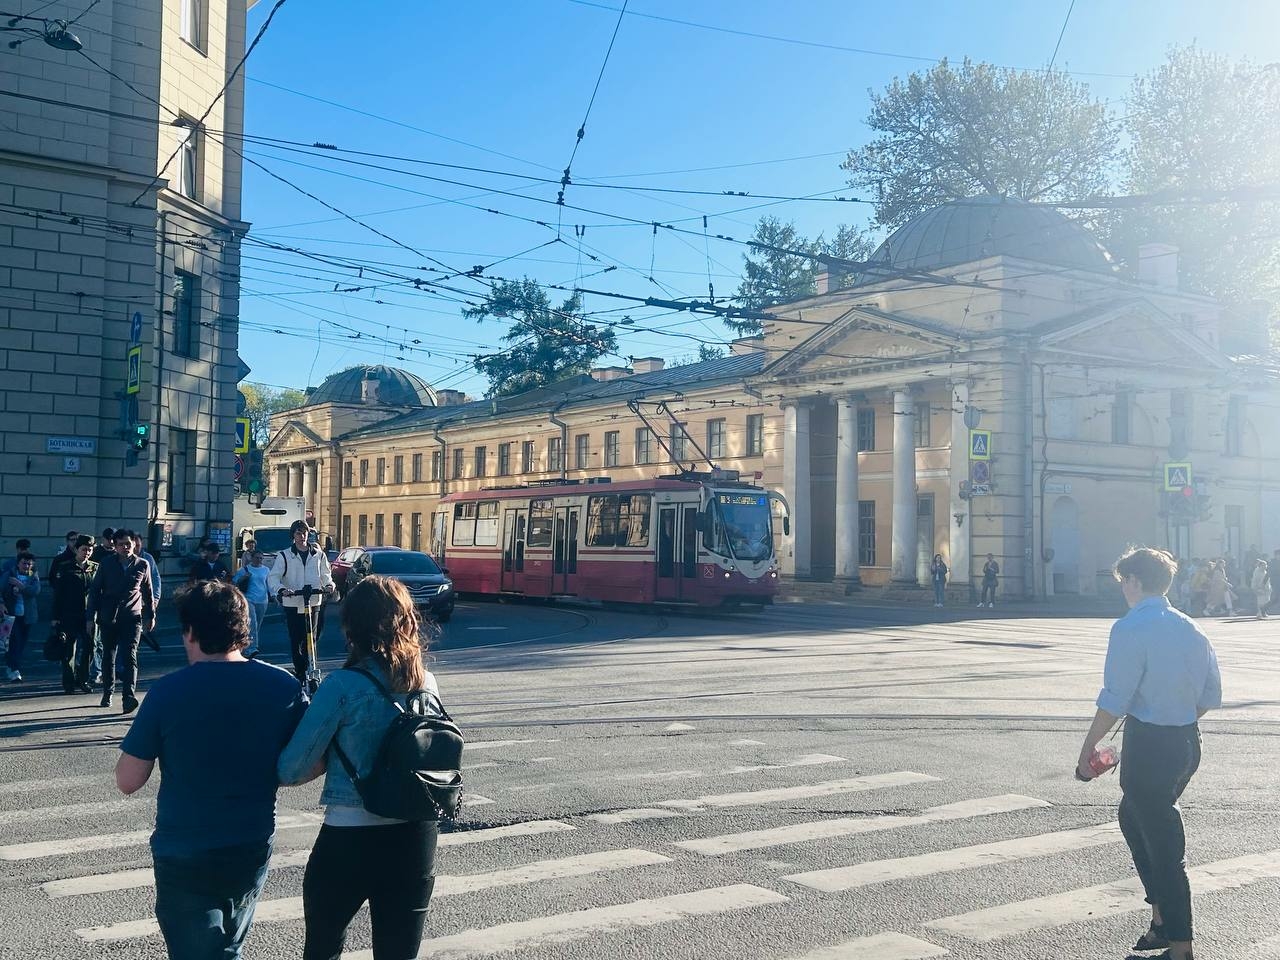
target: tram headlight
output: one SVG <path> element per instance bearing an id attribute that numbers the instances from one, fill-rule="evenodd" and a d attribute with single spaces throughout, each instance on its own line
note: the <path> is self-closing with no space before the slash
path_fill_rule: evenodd
<path id="1" fill-rule="evenodd" d="M 730 579 L 732 575 L 730 571 L 725 571 L 724 576 L 725 579 Z"/>
<path id="2" fill-rule="evenodd" d="M 777 571 L 771 571 L 770 573 L 770 577 L 774 579 L 777 579 L 778 575 Z"/>

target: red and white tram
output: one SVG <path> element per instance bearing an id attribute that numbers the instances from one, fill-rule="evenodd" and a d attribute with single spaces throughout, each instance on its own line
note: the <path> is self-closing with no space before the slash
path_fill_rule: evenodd
<path id="1" fill-rule="evenodd" d="M 771 503 L 781 504 L 784 533 L 789 533 L 786 501 L 777 494 L 739 480 L 735 471 L 719 471 L 639 481 L 566 482 L 450 494 L 443 497 L 432 535 L 433 549 L 445 564 L 458 592 L 545 598 L 566 597 L 612 602 L 706 606 L 771 604 L 779 582 Z"/>

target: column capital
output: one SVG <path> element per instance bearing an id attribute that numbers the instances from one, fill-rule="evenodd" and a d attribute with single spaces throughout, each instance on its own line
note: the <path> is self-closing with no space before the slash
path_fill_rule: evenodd
<path id="1" fill-rule="evenodd" d="M 780 409 L 801 408 L 807 408 L 811 407 L 813 403 L 813 399 L 808 397 L 796 398 L 785 398 L 779 402 Z"/>

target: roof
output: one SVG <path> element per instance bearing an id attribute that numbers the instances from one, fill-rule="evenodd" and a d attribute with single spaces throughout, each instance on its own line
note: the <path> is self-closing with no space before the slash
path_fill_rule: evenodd
<path id="1" fill-rule="evenodd" d="M 320 386 L 308 394 L 303 406 L 310 406 L 325 403 L 359 404 L 368 402 L 363 399 L 363 380 L 373 380 L 379 383 L 376 403 L 380 405 L 421 407 L 436 405 L 435 391 L 425 380 L 403 369 L 381 365 L 356 365 L 327 377 Z"/>
<path id="2" fill-rule="evenodd" d="M 645 398 L 655 394 L 664 398 L 696 388 L 707 388 L 741 381 L 760 372 L 764 364 L 765 354 L 755 353 L 729 356 L 601 382 L 583 374 L 513 396 L 499 397 L 451 406 L 431 407 L 407 413 L 345 434 L 344 440 L 438 428 L 457 423 L 501 419 L 506 416 L 555 412 L 575 407 Z"/>
<path id="3" fill-rule="evenodd" d="M 1101 273 L 1112 273 L 1114 268 L 1109 254 L 1085 227 L 1048 206 L 1007 197 L 989 195 L 947 202 L 915 216 L 889 236 L 873 254 L 870 261 L 899 269 L 929 271 L 1001 255 Z M 874 269 L 863 274 L 862 282 L 874 282 L 878 277 Z"/>

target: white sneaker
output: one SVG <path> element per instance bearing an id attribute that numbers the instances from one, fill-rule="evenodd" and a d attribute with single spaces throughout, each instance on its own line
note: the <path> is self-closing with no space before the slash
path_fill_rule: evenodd
<path id="1" fill-rule="evenodd" d="M 10 682 L 22 682 L 23 680 L 22 676 L 20 671 L 11 671 L 11 674 L 9 678 Z"/>

